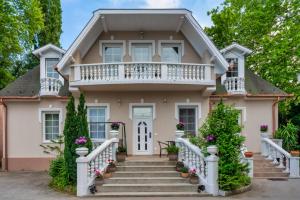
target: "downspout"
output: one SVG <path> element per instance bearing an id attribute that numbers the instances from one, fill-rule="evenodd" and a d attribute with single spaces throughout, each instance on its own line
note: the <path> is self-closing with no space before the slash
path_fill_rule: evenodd
<path id="1" fill-rule="evenodd" d="M 279 102 L 280 101 L 280 97 L 278 95 L 277 100 L 274 101 L 272 105 L 272 132 L 273 138 L 276 130 L 276 115 L 275 117 L 276 110 L 276 106 Z"/>
<path id="2" fill-rule="evenodd" d="M 4 137 L 3 141 L 3 145 L 2 150 L 4 150 L 4 155 L 3 153 L 4 158 L 3 159 L 5 163 L 4 167 L 2 164 L 2 169 L 4 170 L 8 170 L 8 160 L 7 156 L 8 158 L 7 145 L 7 106 L 4 101 L 3 98 L 0 98 L 0 105 L 1 103 L 4 107 L 3 113 L 4 111 L 3 119 L 4 123 L 2 124 L 4 124 L 3 131 L 3 136 L 1 137 Z"/>
<path id="3" fill-rule="evenodd" d="M 58 69 L 56 65 L 55 68 L 54 68 L 57 73 L 66 81 L 68 81 L 68 80 Z"/>

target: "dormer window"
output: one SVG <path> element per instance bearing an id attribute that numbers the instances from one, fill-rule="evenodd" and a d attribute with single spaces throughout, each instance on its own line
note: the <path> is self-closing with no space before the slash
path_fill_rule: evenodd
<path id="1" fill-rule="evenodd" d="M 54 68 L 57 63 L 59 62 L 59 58 L 45 58 L 46 70 L 46 77 L 49 78 L 54 78 L 58 79 L 59 78 L 59 74 L 55 70 Z"/>
<path id="2" fill-rule="evenodd" d="M 228 58 L 226 59 L 229 64 L 228 70 L 226 74 L 227 77 L 238 77 L 238 58 Z"/>

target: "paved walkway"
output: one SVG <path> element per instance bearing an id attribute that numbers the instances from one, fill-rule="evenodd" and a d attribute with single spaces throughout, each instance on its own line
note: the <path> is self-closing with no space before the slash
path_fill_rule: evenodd
<path id="1" fill-rule="evenodd" d="M 48 185 L 49 178 L 46 172 L 16 172 L 14 173 L 0 172 L 0 200 L 66 200 L 81 199 L 66 194 L 62 194 L 58 192 L 53 191 Z M 206 200 L 227 200 L 231 199 L 254 200 L 266 199 L 279 200 L 300 200 L 300 179 L 292 179 L 288 181 L 274 181 L 255 179 L 253 185 L 253 190 L 242 194 L 224 198 L 219 197 L 197 198 L 184 198 L 186 200 L 197 200 L 201 199 Z M 175 197 L 167 198 L 144 198 L 121 198 L 123 200 L 136 200 L 140 199 L 147 200 L 156 200 L 160 199 L 167 200 L 182 200 L 183 198 L 173 198 Z M 111 200 L 120 200 L 120 198 L 105 198 Z M 95 198 L 87 198 L 90 199 L 97 199 Z M 100 199 L 105 199 L 103 198 L 97 198 Z"/>

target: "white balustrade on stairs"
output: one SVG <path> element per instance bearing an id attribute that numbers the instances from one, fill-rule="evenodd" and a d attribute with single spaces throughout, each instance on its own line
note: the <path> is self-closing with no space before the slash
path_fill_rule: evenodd
<path id="1" fill-rule="evenodd" d="M 248 176 L 251 178 L 253 178 L 254 172 L 254 166 L 253 157 L 247 158 L 249 157 L 246 157 L 244 153 L 248 151 L 247 147 L 244 144 L 240 151 L 240 162 L 243 163 L 248 163 L 248 170 L 249 168 Z"/>
<path id="2" fill-rule="evenodd" d="M 76 159 L 77 165 L 77 196 L 86 196 L 90 194 L 89 187 L 93 185 L 96 177 L 95 171 L 98 170 L 105 171 L 108 165 L 108 160 L 116 160 L 116 153 L 118 145 L 119 139 L 117 138 L 113 138 L 108 140 L 107 140 L 95 149 L 89 154 L 85 156 L 88 152 L 88 148 L 78 148 L 77 147 L 76 152 L 79 156 L 81 156 Z"/>
<path id="3" fill-rule="evenodd" d="M 294 157 L 280 146 L 270 139 L 266 137 L 261 137 L 261 153 L 266 159 L 271 161 L 277 168 L 282 168 L 283 172 L 289 173 L 289 177 L 291 178 L 295 178 L 300 177 L 300 157 Z"/>
<path id="4" fill-rule="evenodd" d="M 190 169 L 195 167 L 196 171 L 197 175 L 198 175 L 200 184 L 205 186 L 205 188 L 206 192 L 215 196 L 217 196 L 219 192 L 218 181 L 218 162 L 219 158 L 216 155 L 217 151 L 217 147 L 216 146 L 212 146 L 208 147 L 208 151 L 210 154 L 209 156 L 205 157 L 200 148 L 190 143 L 188 139 L 180 138 L 176 138 L 176 140 L 175 141 L 180 150 L 179 151 L 178 160 L 183 162 L 186 167 Z"/>

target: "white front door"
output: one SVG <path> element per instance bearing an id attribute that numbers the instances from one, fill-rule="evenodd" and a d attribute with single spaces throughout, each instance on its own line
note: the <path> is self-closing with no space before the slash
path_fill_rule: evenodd
<path id="1" fill-rule="evenodd" d="M 152 107 L 133 107 L 133 131 L 134 141 L 133 139 L 134 145 L 134 154 L 137 155 L 152 155 L 153 153 L 153 129 L 152 125 L 153 121 L 152 116 Z"/>

